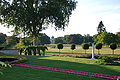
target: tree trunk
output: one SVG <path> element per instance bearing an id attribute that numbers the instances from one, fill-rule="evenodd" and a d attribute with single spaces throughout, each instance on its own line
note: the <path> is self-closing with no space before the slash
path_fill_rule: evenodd
<path id="1" fill-rule="evenodd" d="M 34 46 L 38 45 L 38 37 L 34 37 L 33 40 L 33 44 Z"/>
<path id="2" fill-rule="evenodd" d="M 98 55 L 100 55 L 99 48 L 98 50 Z"/>
<path id="3" fill-rule="evenodd" d="M 113 49 L 113 53 L 114 55 L 114 51 Z"/>
<path id="4" fill-rule="evenodd" d="M 59 56 L 60 54 L 60 48 L 59 50 Z"/>

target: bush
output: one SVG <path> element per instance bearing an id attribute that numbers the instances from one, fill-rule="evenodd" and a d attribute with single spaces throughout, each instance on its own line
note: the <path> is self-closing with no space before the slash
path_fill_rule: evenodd
<path id="1" fill-rule="evenodd" d="M 11 67 L 11 65 L 7 63 L 3 62 L 0 61 L 0 71 L 1 70 L 7 67 Z M 0 74 L 3 74 L 1 71 L 0 72 Z"/>
<path id="2" fill-rule="evenodd" d="M 59 49 L 59 55 L 60 53 L 60 49 L 63 49 L 63 45 L 64 44 L 61 43 L 57 44 L 57 48 Z"/>
<path id="3" fill-rule="evenodd" d="M 117 46 L 115 43 L 111 43 L 109 47 L 113 50 L 113 54 L 114 54 L 114 50 L 118 47 Z"/>
<path id="4" fill-rule="evenodd" d="M 89 44 L 88 43 L 84 43 L 82 46 L 82 47 L 85 51 L 85 55 L 86 54 L 86 50 L 89 49 Z"/>
<path id="5" fill-rule="evenodd" d="M 110 57 L 106 56 L 100 56 L 98 59 L 97 63 L 100 64 L 107 65 L 105 64 L 110 64 L 114 62 Z"/>
<path id="6" fill-rule="evenodd" d="M 26 46 L 24 47 L 20 49 L 19 48 L 19 52 L 20 54 L 24 53 L 26 55 L 38 55 L 36 54 L 41 55 L 40 50 L 44 53 L 41 54 L 45 55 L 45 50 L 47 50 L 49 49 L 45 46 Z"/>
<path id="7" fill-rule="evenodd" d="M 100 54 L 99 51 L 99 49 L 103 48 L 102 47 L 102 43 L 97 43 L 95 46 L 97 50 L 98 48 L 98 54 Z"/>
<path id="8" fill-rule="evenodd" d="M 71 47 L 72 50 L 76 49 L 76 45 L 74 44 L 72 44 Z"/>
<path id="9" fill-rule="evenodd" d="M 76 45 L 74 43 L 73 45 L 72 43 L 71 48 L 73 54 L 73 50 L 76 49 Z"/>

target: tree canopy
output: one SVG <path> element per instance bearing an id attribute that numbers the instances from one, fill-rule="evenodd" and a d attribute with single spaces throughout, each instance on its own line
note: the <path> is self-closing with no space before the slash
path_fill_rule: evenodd
<path id="1" fill-rule="evenodd" d="M 33 37 L 37 37 L 40 32 L 50 26 L 48 25 L 50 24 L 54 25 L 54 26 L 56 30 L 63 29 L 63 31 L 68 24 L 70 15 L 71 15 L 73 10 L 76 8 L 76 3 L 78 3 L 74 0 L 0 0 L 0 22 L 5 25 L 8 25 L 6 26 L 11 27 L 11 24 L 14 28 L 14 32 L 19 33 L 24 33 L 26 35 L 32 35 Z"/>
<path id="2" fill-rule="evenodd" d="M 103 23 L 101 20 L 97 28 L 98 33 L 105 32 L 106 32 L 106 28 Z"/>
<path id="3" fill-rule="evenodd" d="M 3 44 L 6 40 L 7 35 L 2 33 L 0 33 L 0 44 Z"/>
<path id="4" fill-rule="evenodd" d="M 110 45 L 112 43 L 119 43 L 118 40 L 118 36 L 112 33 L 106 32 L 101 32 L 100 34 L 94 35 L 94 42 L 99 43 L 105 44 L 106 45 Z"/>

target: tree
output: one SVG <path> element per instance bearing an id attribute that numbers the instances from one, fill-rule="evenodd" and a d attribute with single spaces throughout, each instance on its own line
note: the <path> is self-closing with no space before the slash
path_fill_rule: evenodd
<path id="1" fill-rule="evenodd" d="M 104 32 L 102 32 L 96 35 L 94 35 L 93 39 L 94 37 L 94 42 L 97 43 L 101 43 L 105 45 L 110 45 L 112 43 L 116 43 L 117 45 L 118 41 L 118 36 L 112 33 Z"/>
<path id="2" fill-rule="evenodd" d="M 118 37 L 118 46 L 120 46 L 120 32 L 116 32 L 118 33 L 116 34 Z"/>
<path id="3" fill-rule="evenodd" d="M 58 37 L 59 38 L 54 38 L 52 42 L 54 43 L 52 44 L 64 43 L 62 39 Z"/>
<path id="4" fill-rule="evenodd" d="M 83 42 L 83 36 L 80 34 L 71 34 L 69 35 L 65 35 L 64 38 L 64 42 L 70 44 L 82 44 Z"/>
<path id="5" fill-rule="evenodd" d="M 19 49 L 21 49 L 25 47 L 24 43 L 22 39 L 21 40 L 20 38 L 19 43 L 17 43 L 14 47 L 14 48 Z"/>
<path id="6" fill-rule="evenodd" d="M 76 49 L 76 45 L 74 43 L 73 45 L 72 43 L 71 48 L 73 54 L 73 50 Z"/>
<path id="7" fill-rule="evenodd" d="M 89 48 L 89 44 L 88 43 L 84 43 L 82 46 L 82 47 L 85 51 L 85 55 L 86 54 L 86 50 L 90 49 Z"/>
<path id="8" fill-rule="evenodd" d="M 84 43 L 90 43 L 88 42 L 92 43 L 93 41 L 93 37 L 88 34 L 83 36 Z"/>
<path id="9" fill-rule="evenodd" d="M 114 43 L 112 43 L 111 42 L 110 47 L 113 51 L 113 53 L 114 55 L 114 51 L 117 47 L 118 46 Z"/>
<path id="10" fill-rule="evenodd" d="M 100 54 L 99 51 L 99 49 L 103 48 L 102 47 L 102 43 L 97 43 L 96 45 L 96 49 L 98 49 L 98 54 Z"/>
<path id="11" fill-rule="evenodd" d="M 59 55 L 60 53 L 60 49 L 63 49 L 63 45 L 64 44 L 61 43 L 57 44 L 57 48 L 59 49 Z"/>
<path id="12" fill-rule="evenodd" d="M 50 37 L 48 36 L 44 33 L 40 35 L 42 36 L 39 37 L 39 43 L 37 44 L 50 44 L 51 42 L 50 41 Z"/>
<path id="13" fill-rule="evenodd" d="M 0 44 L 2 44 L 6 42 L 6 39 L 7 35 L 2 33 L 0 33 Z"/>
<path id="14" fill-rule="evenodd" d="M 97 28 L 98 33 L 105 32 L 106 32 L 106 28 L 103 23 L 101 20 Z"/>
<path id="15" fill-rule="evenodd" d="M 8 26 L 9 27 L 14 27 L 14 32 L 17 33 L 24 33 L 24 35 L 30 35 L 32 36 L 34 41 L 34 45 L 37 43 L 35 43 L 41 31 L 47 29 L 48 25 L 51 24 L 55 25 L 55 29 L 58 30 L 63 29 L 63 31 L 68 24 L 70 15 L 71 15 L 73 10 L 76 8 L 76 3 L 78 3 L 74 0 L 1 0 L 0 5 L 0 19 L 1 23 Z"/>
<path id="16" fill-rule="evenodd" d="M 14 36 L 7 36 L 6 38 L 6 42 L 7 46 L 5 47 L 12 47 L 16 45 L 19 41 L 19 38 L 18 38 L 13 35 Z"/>

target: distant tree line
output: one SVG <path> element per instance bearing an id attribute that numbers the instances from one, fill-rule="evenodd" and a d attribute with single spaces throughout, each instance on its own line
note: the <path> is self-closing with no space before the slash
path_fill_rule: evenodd
<path id="1" fill-rule="evenodd" d="M 71 35 L 66 35 L 63 37 L 52 38 L 51 43 L 54 44 L 62 43 L 65 44 L 76 44 L 89 43 L 89 42 L 92 43 L 93 41 L 93 37 L 88 34 L 83 36 L 80 34 L 69 34 Z"/>
<path id="2" fill-rule="evenodd" d="M 120 32 L 118 32 L 115 34 L 108 32 L 101 32 L 95 35 L 91 36 L 88 34 L 83 36 L 80 34 L 75 34 L 65 35 L 64 37 L 60 37 L 54 38 L 52 35 L 52 38 L 51 38 L 44 33 L 40 34 L 37 41 L 38 45 L 51 44 L 56 44 L 60 43 L 67 44 L 76 44 L 80 45 L 84 43 L 89 43 L 91 45 L 92 42 L 98 43 L 102 43 L 104 45 L 111 45 L 109 44 L 114 43 L 118 45 L 119 47 L 120 45 Z M 19 37 L 14 36 L 16 35 L 10 36 L 5 35 L 7 34 L 0 33 L 0 46 L 12 47 L 18 44 L 19 43 L 20 45 L 20 42 L 21 44 L 20 39 L 22 39 L 22 41 L 24 44 L 25 45 L 33 45 L 33 39 L 32 41 L 31 37 L 21 37 L 23 38 Z"/>

